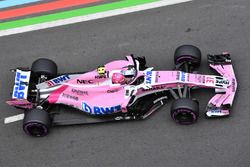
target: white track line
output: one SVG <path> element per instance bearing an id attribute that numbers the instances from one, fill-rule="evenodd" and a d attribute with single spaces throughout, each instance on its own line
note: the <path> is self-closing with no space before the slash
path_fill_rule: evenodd
<path id="1" fill-rule="evenodd" d="M 135 6 L 124 8 L 117 9 L 109 11 L 93 14 L 65 19 L 54 21 L 27 26 L 16 28 L 4 30 L 0 31 L 0 36 L 4 36 L 21 33 L 37 30 L 60 26 L 65 25 L 82 22 L 87 21 L 104 18 L 114 16 L 130 13 L 146 10 L 160 7 L 165 6 L 188 2 L 193 1 L 191 0 L 163 0 L 155 2 L 154 2 Z"/>
<path id="2" fill-rule="evenodd" d="M 4 124 L 7 124 L 18 121 L 23 120 L 24 116 L 24 114 L 19 114 L 17 115 L 5 118 L 4 120 Z"/>

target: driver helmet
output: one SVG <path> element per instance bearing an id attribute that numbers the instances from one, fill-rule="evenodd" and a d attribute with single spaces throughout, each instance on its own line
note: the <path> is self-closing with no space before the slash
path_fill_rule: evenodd
<path id="1" fill-rule="evenodd" d="M 135 67 L 129 67 L 125 70 L 122 70 L 121 73 L 126 77 L 134 77 L 136 73 L 135 69 L 133 68 Z"/>
<path id="2" fill-rule="evenodd" d="M 125 81 L 125 76 L 123 74 L 119 73 L 114 73 L 112 76 L 112 82 L 115 84 L 124 84 L 126 80 Z"/>

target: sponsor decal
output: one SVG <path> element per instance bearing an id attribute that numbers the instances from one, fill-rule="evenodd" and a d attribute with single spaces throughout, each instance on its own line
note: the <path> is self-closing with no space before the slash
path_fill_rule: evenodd
<path id="1" fill-rule="evenodd" d="M 232 79 L 232 92 L 235 92 L 236 90 L 235 86 L 236 82 L 235 79 Z"/>
<path id="2" fill-rule="evenodd" d="M 152 74 L 153 76 L 152 71 L 147 71 L 146 74 L 146 84 L 152 84 Z"/>
<path id="3" fill-rule="evenodd" d="M 69 75 L 65 74 L 67 75 L 63 75 L 58 77 L 46 82 L 50 87 L 57 85 L 70 79 Z"/>
<path id="4" fill-rule="evenodd" d="M 77 79 L 77 84 L 93 84 L 93 80 L 87 80 Z"/>
<path id="5" fill-rule="evenodd" d="M 88 91 L 84 91 L 72 88 L 72 93 L 83 96 L 86 95 L 88 95 Z"/>
<path id="6" fill-rule="evenodd" d="M 153 87 L 148 89 L 144 89 L 141 91 L 152 91 L 162 89 L 166 88 L 163 86 L 155 86 Z"/>
<path id="7" fill-rule="evenodd" d="M 107 90 L 107 93 L 114 93 L 119 91 L 119 89 L 116 89 L 112 90 Z"/>
<path id="8" fill-rule="evenodd" d="M 101 76 L 105 75 L 106 71 L 104 66 L 99 66 L 97 69 L 98 74 Z"/>
<path id="9" fill-rule="evenodd" d="M 177 72 L 176 76 L 176 80 L 180 80 L 180 72 Z"/>
<path id="10" fill-rule="evenodd" d="M 147 71 L 146 74 L 146 84 L 151 84 L 152 82 L 152 71 Z"/>
<path id="11" fill-rule="evenodd" d="M 63 93 L 62 96 L 63 97 L 71 100 L 78 101 L 80 99 L 76 96 L 74 96 L 67 94 Z"/>
<path id="12" fill-rule="evenodd" d="M 221 113 L 221 110 L 219 109 L 213 109 L 209 111 L 212 113 Z"/>
<path id="13" fill-rule="evenodd" d="M 95 106 L 91 107 L 91 106 L 84 102 L 82 104 L 82 108 L 84 111 L 90 113 L 88 114 L 101 115 L 110 114 L 114 113 L 118 111 L 121 111 L 122 107 L 121 109 L 121 105 L 119 105 L 111 107 L 105 107 Z"/>
<path id="14" fill-rule="evenodd" d="M 155 81 L 157 84 L 160 77 L 159 72 L 156 72 L 156 76 Z"/>
<path id="15" fill-rule="evenodd" d="M 19 70 L 16 71 L 15 83 L 12 97 L 15 98 L 21 99 L 25 99 L 27 98 L 28 86 L 30 76 L 30 72 L 26 72 Z"/>
<path id="16" fill-rule="evenodd" d="M 229 81 L 227 80 L 216 80 L 216 84 L 220 84 L 229 85 Z"/>
<path id="17" fill-rule="evenodd" d="M 180 73 L 180 79 L 179 80 L 183 82 L 187 81 L 186 80 L 186 73 L 182 71 Z"/>
<path id="18" fill-rule="evenodd" d="M 216 77 L 216 82 L 215 86 L 221 87 L 225 87 L 225 88 L 230 84 L 228 79 L 225 79 L 221 77 Z"/>
<path id="19" fill-rule="evenodd" d="M 100 76 L 95 76 L 95 79 L 104 79 L 108 78 L 104 75 L 98 75 Z"/>
<path id="20" fill-rule="evenodd" d="M 37 84 L 36 87 L 38 89 L 44 89 L 58 85 L 60 85 L 67 81 L 72 79 L 80 75 L 81 74 L 65 74 L 60 76 L 59 76 L 50 80 Z"/>
<path id="21" fill-rule="evenodd" d="M 205 83 L 210 84 L 214 85 L 213 84 L 215 83 L 215 78 L 213 77 L 206 77 Z"/>

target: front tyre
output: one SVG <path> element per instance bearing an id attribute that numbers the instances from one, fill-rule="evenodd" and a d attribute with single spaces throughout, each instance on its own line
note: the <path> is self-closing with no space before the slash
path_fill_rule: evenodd
<path id="1" fill-rule="evenodd" d="M 198 102 L 195 101 L 191 99 L 186 98 L 182 98 L 174 101 L 171 107 L 171 116 L 173 120 L 177 123 L 184 125 L 187 125 L 195 123 L 197 121 L 199 114 L 199 107 Z"/>
<path id="2" fill-rule="evenodd" d="M 25 114 L 23 122 L 23 129 L 26 134 L 36 137 L 41 137 L 45 136 L 49 133 L 49 129 L 51 125 L 51 119 L 48 112 L 44 110 L 36 108 L 37 109 L 32 109 L 27 111 Z"/>

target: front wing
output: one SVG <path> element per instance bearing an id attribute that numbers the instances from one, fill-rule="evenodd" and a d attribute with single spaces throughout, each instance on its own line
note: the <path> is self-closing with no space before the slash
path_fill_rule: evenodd
<path id="1" fill-rule="evenodd" d="M 230 84 L 225 90 L 224 92 L 216 91 L 216 96 L 215 94 L 209 102 L 208 101 L 206 116 L 209 117 L 216 117 L 227 116 L 230 114 L 230 110 L 232 106 L 234 98 L 236 93 L 237 87 L 237 82 L 229 53 L 224 53 L 220 55 L 208 55 L 208 60 L 209 66 L 218 72 L 221 76 L 225 77 L 229 80 Z"/>

